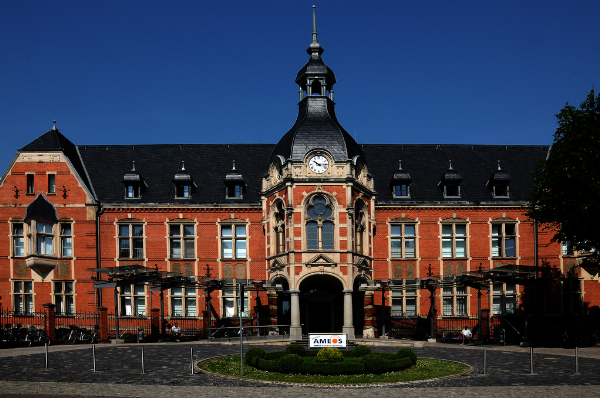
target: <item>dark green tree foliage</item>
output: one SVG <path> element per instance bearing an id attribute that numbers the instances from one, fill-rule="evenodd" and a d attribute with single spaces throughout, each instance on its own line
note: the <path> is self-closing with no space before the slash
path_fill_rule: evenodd
<path id="1" fill-rule="evenodd" d="M 244 356 L 244 360 L 246 364 L 253 366 L 256 366 L 256 362 L 257 362 L 259 358 L 265 358 L 267 353 L 266 352 L 266 351 L 260 348 L 255 347 L 248 350 Z"/>
<path id="2" fill-rule="evenodd" d="M 282 373 L 294 373 L 298 372 L 303 361 L 302 357 L 296 354 L 287 354 L 280 358 L 279 365 L 279 371 Z"/>
<path id="3" fill-rule="evenodd" d="M 353 348 L 352 352 L 352 356 L 355 357 L 362 357 L 364 356 L 372 353 L 372 351 L 369 346 L 363 345 L 357 345 Z"/>
<path id="4" fill-rule="evenodd" d="M 554 135 L 554 142 L 546 160 L 542 161 L 537 171 L 533 173 L 534 187 L 527 213 L 529 217 L 538 221 L 542 227 L 556 231 L 552 240 L 562 242 L 571 242 L 573 250 L 589 250 L 600 247 L 600 94 L 595 98 L 593 88 L 579 109 L 567 104 L 556 116 L 558 120 L 558 127 Z M 598 252 L 586 258 L 588 265 L 598 265 Z"/>
<path id="5" fill-rule="evenodd" d="M 403 358 L 410 358 L 411 361 L 413 365 L 416 365 L 417 361 L 417 355 L 415 351 L 409 348 L 402 348 L 398 350 L 396 354 L 396 358 L 400 359 Z"/>
<path id="6" fill-rule="evenodd" d="M 306 354 L 306 350 L 302 345 L 296 344 L 291 344 L 286 347 L 285 352 L 288 354 L 295 354 L 301 356 L 305 356 Z"/>

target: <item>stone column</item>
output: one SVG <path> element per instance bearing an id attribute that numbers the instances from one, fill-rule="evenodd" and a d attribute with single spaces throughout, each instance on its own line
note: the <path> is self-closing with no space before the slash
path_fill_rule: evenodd
<path id="1" fill-rule="evenodd" d="M 302 339 L 302 329 L 300 321 L 300 307 L 299 298 L 300 290 L 289 290 L 291 297 L 290 301 L 291 319 L 290 335 L 292 339 Z"/>
<path id="2" fill-rule="evenodd" d="M 55 305 L 51 303 L 45 303 L 43 305 L 45 316 L 45 327 L 47 335 L 51 341 L 56 341 L 55 322 L 56 324 L 55 317 Z"/>
<path id="3" fill-rule="evenodd" d="M 363 338 L 375 338 L 375 331 L 374 324 L 375 319 L 374 304 L 374 293 L 370 291 L 364 292 L 364 319 Z"/>
<path id="4" fill-rule="evenodd" d="M 349 289 L 347 290 L 343 290 L 344 296 L 344 318 L 343 333 L 347 334 L 348 340 L 355 340 L 355 335 L 353 323 L 352 298 L 353 289 Z"/>

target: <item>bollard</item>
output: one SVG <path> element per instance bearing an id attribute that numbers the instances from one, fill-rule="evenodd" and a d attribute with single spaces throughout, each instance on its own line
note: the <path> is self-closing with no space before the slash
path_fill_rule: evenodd
<path id="1" fill-rule="evenodd" d="M 484 349 L 483 356 L 483 374 L 486 375 L 487 356 L 487 349 Z"/>
<path id="2" fill-rule="evenodd" d="M 575 374 L 579 375 L 579 369 L 578 352 L 578 347 L 576 347 L 575 350 L 575 361 L 576 367 Z"/>
<path id="3" fill-rule="evenodd" d="M 533 347 L 530 347 L 530 374 L 533 375 L 534 373 L 533 366 L 534 368 L 533 361 Z"/>
<path id="4" fill-rule="evenodd" d="M 48 352 L 48 345 L 49 344 L 45 343 L 45 368 L 47 372 L 49 369 Z"/>
<path id="5" fill-rule="evenodd" d="M 92 345 L 92 349 L 93 365 L 93 372 L 96 372 L 96 358 L 95 345 L 96 344 Z"/>
<path id="6" fill-rule="evenodd" d="M 193 347 L 191 347 L 190 350 L 191 366 L 191 375 L 194 375 L 194 362 Z"/>
<path id="7" fill-rule="evenodd" d="M 144 347 L 142 346 L 141 354 L 142 370 L 142 374 L 143 374 L 147 373 L 145 372 L 144 355 Z"/>

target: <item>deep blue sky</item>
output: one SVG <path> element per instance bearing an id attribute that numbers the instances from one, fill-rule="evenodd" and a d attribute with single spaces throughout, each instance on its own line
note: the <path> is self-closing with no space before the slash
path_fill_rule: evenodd
<path id="1" fill-rule="evenodd" d="M 0 1 L 0 175 L 19 149 L 50 129 L 54 118 L 60 131 L 76 144 L 237 143 L 276 143 L 296 120 L 298 95 L 294 76 L 309 58 L 305 50 L 311 41 L 313 2 L 317 7 L 317 28 L 325 62 L 335 73 L 338 83 L 334 86 L 337 116 L 342 126 L 361 143 L 551 144 L 556 125 L 555 115 L 567 102 L 578 106 L 595 84 L 600 89 L 600 41 L 597 36 L 600 1 L 340 1 L 27 1 Z"/>

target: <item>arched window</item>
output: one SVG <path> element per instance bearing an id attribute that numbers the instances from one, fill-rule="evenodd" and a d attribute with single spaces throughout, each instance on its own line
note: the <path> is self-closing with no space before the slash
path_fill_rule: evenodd
<path id="1" fill-rule="evenodd" d="M 307 206 L 306 213 L 307 217 L 306 230 L 306 241 L 308 250 L 334 250 L 334 239 L 333 206 L 325 196 L 319 195 L 315 195 L 310 200 Z"/>

